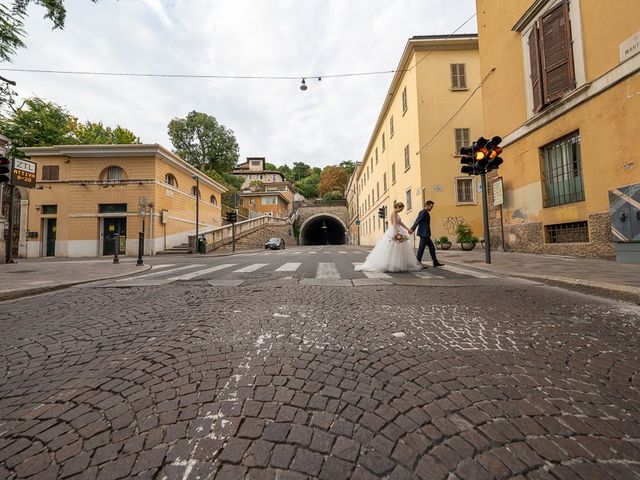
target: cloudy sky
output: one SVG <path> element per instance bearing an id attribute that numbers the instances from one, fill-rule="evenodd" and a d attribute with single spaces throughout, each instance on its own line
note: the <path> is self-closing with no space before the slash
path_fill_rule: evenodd
<path id="1" fill-rule="evenodd" d="M 212 75 L 309 76 L 391 70 L 396 68 L 407 39 L 414 35 L 449 34 L 475 13 L 475 0 L 100 0 L 95 4 L 85 0 L 67 1 L 68 11 L 65 30 L 53 30 L 41 7 L 31 6 L 26 24 L 28 48 L 20 50 L 11 64 L 0 63 L 0 67 L 117 72 Z M 361 158 L 393 75 L 389 74 L 318 80 L 309 79 L 306 93 L 299 90 L 300 80 L 244 80 L 111 77 L 2 72 L 4 76 L 17 80 L 20 96 L 39 96 L 62 105 L 81 120 L 102 121 L 109 126 L 122 125 L 140 136 L 143 143 L 158 143 L 171 148 L 166 127 L 170 120 L 195 110 L 207 113 L 235 132 L 242 156 L 263 156 L 277 165 L 301 161 L 318 167 Z M 457 33 L 477 32 L 475 17 Z"/>

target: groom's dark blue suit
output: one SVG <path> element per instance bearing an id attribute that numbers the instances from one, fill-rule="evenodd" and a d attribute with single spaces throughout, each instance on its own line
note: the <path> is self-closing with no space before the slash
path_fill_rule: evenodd
<path id="1" fill-rule="evenodd" d="M 435 267 L 438 263 L 436 256 L 436 249 L 431 239 L 430 218 L 430 212 L 426 209 L 422 209 L 410 230 L 415 230 L 420 239 L 417 254 L 417 260 L 421 263 L 425 248 L 428 247 L 430 255 Z"/>

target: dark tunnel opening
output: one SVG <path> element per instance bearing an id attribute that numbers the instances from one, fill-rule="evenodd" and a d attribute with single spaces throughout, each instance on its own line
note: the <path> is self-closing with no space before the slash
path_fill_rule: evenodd
<path id="1" fill-rule="evenodd" d="M 304 224 L 300 234 L 301 245 L 342 245 L 346 243 L 345 232 L 345 227 L 339 220 L 333 217 L 321 215 L 310 219 Z"/>

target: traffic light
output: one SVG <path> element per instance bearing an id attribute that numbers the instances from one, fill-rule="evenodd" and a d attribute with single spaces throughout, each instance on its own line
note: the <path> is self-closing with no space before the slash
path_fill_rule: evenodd
<path id="1" fill-rule="evenodd" d="M 489 154 L 489 160 L 486 169 L 487 172 L 498 168 L 503 163 L 503 159 L 499 156 L 503 150 L 499 145 L 503 139 L 498 136 L 494 136 L 488 144 Z"/>
<path id="2" fill-rule="evenodd" d="M 235 223 L 237 220 L 237 213 L 234 211 L 228 211 L 227 214 L 227 221 L 231 223 Z"/>
<path id="3" fill-rule="evenodd" d="M 385 206 L 378 208 L 378 214 L 379 218 L 384 219 L 386 218 L 386 206 Z"/>
<path id="4" fill-rule="evenodd" d="M 0 184 L 5 183 L 10 183 L 11 179 L 11 161 L 9 158 L 2 156 L 4 157 L 0 157 Z"/>
<path id="5" fill-rule="evenodd" d="M 475 169 L 474 165 L 475 161 L 475 152 L 473 146 L 469 147 L 463 147 L 460 149 L 460 153 L 462 156 L 460 164 L 464 165 L 461 168 L 461 172 L 466 174 L 473 175 L 475 174 Z"/>

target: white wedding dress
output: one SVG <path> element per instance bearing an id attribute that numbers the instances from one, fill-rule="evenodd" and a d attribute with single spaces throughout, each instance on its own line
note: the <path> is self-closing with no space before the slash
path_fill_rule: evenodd
<path id="1" fill-rule="evenodd" d="M 362 271 L 375 272 L 401 272 L 416 271 L 424 268 L 418 261 L 411 245 L 411 238 L 407 241 L 400 243 L 393 241 L 393 237 L 396 231 L 405 236 L 410 236 L 407 230 L 396 213 L 392 213 L 391 218 L 391 225 L 387 230 L 367 257 L 361 268 Z"/>

